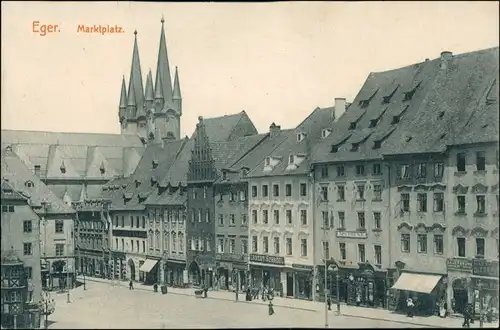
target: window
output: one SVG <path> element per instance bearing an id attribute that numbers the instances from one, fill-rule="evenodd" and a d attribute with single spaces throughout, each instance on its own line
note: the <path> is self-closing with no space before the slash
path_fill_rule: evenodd
<path id="1" fill-rule="evenodd" d="M 363 262 L 362 263 L 366 262 L 365 245 L 363 244 L 358 244 L 358 258 L 359 262 Z"/>
<path id="2" fill-rule="evenodd" d="M 279 214 L 280 216 L 279 211 L 280 210 L 274 210 L 273 213 L 274 223 L 277 225 L 279 225 L 280 219 Z"/>
<path id="3" fill-rule="evenodd" d="M 247 216 L 246 214 L 241 214 L 241 224 L 242 226 L 246 226 L 248 225 Z"/>
<path id="4" fill-rule="evenodd" d="M 476 213 L 479 214 L 485 214 L 485 196 L 483 195 L 477 195 L 476 198 L 476 202 L 477 206 Z"/>
<path id="5" fill-rule="evenodd" d="M 457 213 L 464 214 L 465 214 L 465 207 L 466 197 L 464 195 L 460 195 L 458 196 L 457 197 L 457 203 L 458 207 L 457 209 Z"/>
<path id="6" fill-rule="evenodd" d="M 417 252 L 420 253 L 427 253 L 427 235 L 425 234 L 418 234 L 417 237 Z"/>
<path id="7" fill-rule="evenodd" d="M 442 255 L 444 252 L 444 244 L 443 235 L 439 234 L 434 234 L 434 253 L 437 254 Z"/>
<path id="8" fill-rule="evenodd" d="M 377 229 L 381 229 L 381 213 L 379 212 L 373 212 L 374 222 L 374 228 Z"/>
<path id="9" fill-rule="evenodd" d="M 146 223 L 145 216 L 142 216 L 142 227 L 144 230 Z"/>
<path id="10" fill-rule="evenodd" d="M 457 248 L 458 256 L 460 257 L 464 257 L 466 256 L 466 252 L 465 239 L 464 237 L 457 237 Z"/>
<path id="11" fill-rule="evenodd" d="M 342 177 L 345 176 L 345 170 L 344 165 L 337 165 L 336 170 L 337 168 L 337 175 L 338 177 Z"/>
<path id="12" fill-rule="evenodd" d="M 440 162 L 434 164 L 434 176 L 435 178 L 439 178 L 443 177 L 444 167 L 444 163 Z"/>
<path id="13" fill-rule="evenodd" d="M 476 167 L 477 171 L 485 171 L 485 166 L 486 162 L 485 157 L 485 152 L 483 151 L 481 151 L 476 153 Z"/>
<path id="14" fill-rule="evenodd" d="M 345 186 L 341 185 L 339 185 L 338 187 L 337 185 L 337 189 L 338 201 L 345 201 Z"/>
<path id="15" fill-rule="evenodd" d="M 252 220 L 253 224 L 257 224 L 258 222 L 257 214 L 257 210 L 252 210 Z"/>
<path id="16" fill-rule="evenodd" d="M 30 220 L 27 220 L 23 221 L 23 232 L 26 233 L 31 233 L 32 231 L 32 221 Z"/>
<path id="17" fill-rule="evenodd" d="M 484 257 L 485 253 L 485 242 L 484 238 L 476 238 L 476 257 Z"/>
<path id="18" fill-rule="evenodd" d="M 217 252 L 220 253 L 224 253 L 224 238 L 217 238 Z M 198 247 L 195 249 L 198 250 Z"/>
<path id="19" fill-rule="evenodd" d="M 381 164 L 380 164 L 376 163 L 378 164 L 373 164 L 372 170 L 372 174 L 375 175 L 381 175 Z"/>
<path id="20" fill-rule="evenodd" d="M 401 210 L 404 212 L 409 212 L 410 208 L 410 198 L 409 193 L 401 193 L 400 204 L 401 202 Z"/>
<path id="21" fill-rule="evenodd" d="M 426 164 L 424 163 L 419 163 L 417 167 L 417 178 L 426 178 Z"/>
<path id="22" fill-rule="evenodd" d="M 375 264 L 377 265 L 381 265 L 382 263 L 382 247 L 379 245 L 375 245 L 374 248 L 374 256 Z"/>
<path id="23" fill-rule="evenodd" d="M 252 192 L 252 197 L 257 197 L 258 192 L 257 187 L 258 186 L 252 186 L 251 190 Z"/>
<path id="24" fill-rule="evenodd" d="M 268 210 L 264 210 L 262 211 L 263 213 L 262 212 L 263 217 L 263 224 L 268 224 Z"/>
<path id="25" fill-rule="evenodd" d="M 196 239 L 193 238 L 192 240 L 189 240 L 190 244 L 190 247 L 191 251 L 195 251 L 196 249 Z"/>
<path id="26" fill-rule="evenodd" d="M 202 211 L 200 208 L 198 211 L 198 222 L 202 222 Z"/>
<path id="27" fill-rule="evenodd" d="M 323 248 L 324 258 L 325 260 L 329 260 L 330 258 L 329 246 L 329 242 L 322 242 L 323 244 Z"/>
<path id="28" fill-rule="evenodd" d="M 234 214 L 230 214 L 230 224 L 231 226 L 235 226 L 236 225 L 235 216 Z"/>
<path id="29" fill-rule="evenodd" d="M 289 164 L 293 164 L 294 162 L 294 155 L 290 155 L 289 158 Z"/>
<path id="30" fill-rule="evenodd" d="M 301 218 L 301 222 L 302 226 L 306 226 L 307 224 L 307 210 L 301 210 L 300 213 Z"/>
<path id="31" fill-rule="evenodd" d="M 130 216 L 130 219 L 131 227 L 135 226 L 134 225 L 134 217 L 132 216 Z"/>
<path id="32" fill-rule="evenodd" d="M 115 245 L 114 247 L 117 251 L 119 249 L 118 240 L 118 238 L 115 238 Z"/>
<path id="33" fill-rule="evenodd" d="M 268 253 L 269 251 L 269 240 L 267 236 L 264 236 L 263 239 L 263 253 Z"/>
<path id="34" fill-rule="evenodd" d="M 274 237 L 274 254 L 279 254 L 280 252 L 280 241 L 279 237 Z"/>
<path id="35" fill-rule="evenodd" d="M 195 199 L 197 199 L 197 193 L 196 188 L 193 188 L 192 194 L 192 198 Z"/>
<path id="36" fill-rule="evenodd" d="M 329 227 L 328 211 L 322 211 L 323 227 L 323 229 L 328 229 Z"/>
<path id="37" fill-rule="evenodd" d="M 291 196 L 292 194 L 292 185 L 290 184 L 286 184 L 285 187 L 285 196 Z"/>
<path id="38" fill-rule="evenodd" d="M 306 183 L 301 183 L 300 186 L 300 196 L 304 197 L 307 196 L 307 187 Z"/>
<path id="39" fill-rule="evenodd" d="M 271 158 L 270 157 L 266 157 L 265 162 L 265 166 L 270 166 L 271 162 Z"/>
<path id="40" fill-rule="evenodd" d="M 55 223 L 55 232 L 58 233 L 63 233 L 64 231 L 64 221 L 62 220 L 56 220 Z"/>
<path id="41" fill-rule="evenodd" d="M 358 229 L 366 229 L 365 224 L 365 212 L 357 212 L 358 220 Z"/>
<path id="42" fill-rule="evenodd" d="M 292 238 L 288 237 L 286 239 L 286 253 L 288 256 L 292 255 Z"/>
<path id="43" fill-rule="evenodd" d="M 230 192 L 229 197 L 229 201 L 231 202 L 235 201 L 235 196 L 234 192 Z M 221 201 L 222 199 L 222 193 L 221 195 Z"/>
<path id="44" fill-rule="evenodd" d="M 292 225 L 293 221 L 292 220 L 292 210 L 287 210 L 285 211 L 286 215 L 286 222 L 288 225 Z"/>
<path id="45" fill-rule="evenodd" d="M 323 201 L 328 201 L 328 187 L 326 186 L 322 186 L 321 189 L 321 196 Z"/>
<path id="46" fill-rule="evenodd" d="M 306 257 L 307 255 L 308 250 L 307 243 L 307 239 L 301 239 L 301 255 L 302 257 Z"/>
<path id="47" fill-rule="evenodd" d="M 377 185 L 373 185 L 373 193 L 374 195 L 373 200 L 377 201 L 381 201 L 382 199 L 382 186 L 378 184 Z"/>
<path id="48" fill-rule="evenodd" d="M 420 212 L 427 212 L 427 193 L 418 193 L 417 196 L 417 211 Z"/>
<path id="49" fill-rule="evenodd" d="M 410 165 L 406 164 L 404 164 L 397 167 L 397 178 L 400 179 L 409 179 L 410 177 Z"/>
<path id="50" fill-rule="evenodd" d="M 248 243 L 247 239 L 243 239 L 242 237 L 241 242 L 241 253 L 245 255 L 246 254 L 248 254 Z"/>
<path id="51" fill-rule="evenodd" d="M 140 218 L 138 215 L 136 218 L 136 227 L 139 228 L 140 226 Z"/>
<path id="52" fill-rule="evenodd" d="M 433 211 L 436 212 L 443 212 L 444 208 L 444 193 L 434 193 L 434 197 L 433 195 L 434 200 L 434 204 Z"/>
<path id="53" fill-rule="evenodd" d="M 322 166 L 321 169 L 321 178 L 327 178 L 328 176 L 328 167 L 326 166 Z"/>
<path id="54" fill-rule="evenodd" d="M 252 251 L 253 253 L 257 253 L 258 251 L 258 240 L 257 236 L 252 236 Z"/>
<path id="55" fill-rule="evenodd" d="M 457 164 L 456 164 L 458 173 L 459 172 L 465 172 L 466 170 L 466 154 L 462 152 L 463 153 L 457 153 L 456 160 Z"/>
<path id="56" fill-rule="evenodd" d="M 26 255 L 32 255 L 32 243 L 24 243 L 23 246 L 23 254 Z"/>
<path id="57" fill-rule="evenodd" d="M 409 253 L 410 251 L 410 234 L 401 234 L 401 252 Z"/>
<path id="58" fill-rule="evenodd" d="M 365 175 L 365 169 L 364 165 L 356 165 L 356 175 L 361 176 Z"/>
<path id="59" fill-rule="evenodd" d="M 146 249 L 145 245 L 145 241 L 142 241 L 142 251 L 144 254 Z"/>
<path id="60" fill-rule="evenodd" d="M 279 197 L 279 186 L 278 184 L 274 184 L 273 187 L 273 196 L 275 197 Z"/>
<path id="61" fill-rule="evenodd" d="M 27 280 L 28 279 L 32 279 L 32 267 L 25 267 L 25 272 Z"/>
<path id="62" fill-rule="evenodd" d="M 125 221 L 124 216 L 121 216 L 121 227 L 124 227 L 125 225 Z"/>
<path id="63" fill-rule="evenodd" d="M 205 213 L 205 222 L 208 223 L 210 222 L 210 211 L 208 208 Z"/>
<path id="64" fill-rule="evenodd" d="M 344 229 L 345 227 L 345 212 L 341 211 L 338 212 L 339 224 L 339 228 Z"/>
<path id="65" fill-rule="evenodd" d="M 262 188 L 262 196 L 264 197 L 268 197 L 268 185 L 263 185 Z"/>
<path id="66" fill-rule="evenodd" d="M 229 253 L 235 253 L 236 247 L 236 242 L 235 238 L 230 238 L 229 241 Z"/>
<path id="67" fill-rule="evenodd" d="M 357 199 L 360 200 L 365 200 L 364 191 L 365 193 L 365 188 L 364 184 L 360 184 L 358 185 L 357 186 Z"/>
<path id="68" fill-rule="evenodd" d="M 224 226 L 224 219 L 223 214 L 219 214 L 218 217 L 218 222 L 219 226 Z"/>
<path id="69" fill-rule="evenodd" d="M 14 206 L 12 205 L 2 205 L 1 210 L 1 211 L 5 213 L 9 213 L 10 211 L 10 213 L 14 212 Z"/>
<path id="70" fill-rule="evenodd" d="M 340 257 L 341 260 L 346 260 L 346 243 L 339 243 Z"/>
<path id="71" fill-rule="evenodd" d="M 55 253 L 56 257 L 64 256 L 64 244 L 58 243 L 56 244 L 55 245 Z"/>

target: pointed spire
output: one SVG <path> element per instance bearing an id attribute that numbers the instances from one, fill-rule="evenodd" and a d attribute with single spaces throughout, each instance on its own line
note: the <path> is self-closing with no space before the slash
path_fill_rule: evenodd
<path id="1" fill-rule="evenodd" d="M 143 106 L 144 98 L 144 92 L 141 69 L 139 53 L 137 39 L 137 31 L 134 31 L 134 43 L 131 70 L 128 93 L 128 106 L 136 106 L 139 108 Z M 128 114 L 135 117 L 136 113 L 132 113 Z M 137 111 L 137 109 L 134 110 Z"/>
<path id="2" fill-rule="evenodd" d="M 171 106 L 172 102 L 172 86 L 168 56 L 166 42 L 164 27 L 164 19 L 162 18 L 161 22 L 162 24 L 160 40 L 158 55 L 157 63 L 156 80 L 156 88 L 161 87 L 161 92 L 166 104 Z M 155 90 L 155 97 L 159 96 L 159 90 Z M 160 86 L 158 86 L 158 82 L 160 82 Z"/>
<path id="3" fill-rule="evenodd" d="M 173 93 L 173 98 L 174 100 L 178 99 L 182 99 L 181 95 L 180 84 L 178 74 L 178 69 L 176 65 L 175 70 L 174 86 Z"/>
<path id="4" fill-rule="evenodd" d="M 121 92 L 120 96 L 119 111 L 119 116 L 120 120 L 121 120 L 126 117 L 127 97 L 126 85 L 125 81 L 125 77 L 123 75 L 122 81 Z"/>
<path id="5" fill-rule="evenodd" d="M 152 73 L 150 68 L 147 77 L 145 91 L 145 100 L 148 101 L 153 101 L 154 99 L 153 88 Z"/>

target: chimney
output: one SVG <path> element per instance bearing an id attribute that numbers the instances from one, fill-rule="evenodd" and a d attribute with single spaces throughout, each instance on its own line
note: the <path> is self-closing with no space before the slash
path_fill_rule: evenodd
<path id="1" fill-rule="evenodd" d="M 34 174 L 38 177 L 40 177 L 41 171 L 41 166 L 39 165 L 34 165 Z"/>
<path id="2" fill-rule="evenodd" d="M 336 98 L 335 97 L 334 110 L 332 113 L 332 119 L 337 120 L 345 113 L 346 109 L 346 99 L 344 98 Z"/>
<path id="3" fill-rule="evenodd" d="M 273 122 L 270 126 L 270 138 L 274 138 L 275 137 L 279 134 L 281 130 L 281 126 L 277 125 L 274 123 Z"/>
<path id="4" fill-rule="evenodd" d="M 446 70 L 448 67 L 448 63 L 450 59 L 451 61 L 452 56 L 452 52 L 448 51 L 443 51 L 442 53 L 441 51 L 440 59 L 441 63 L 440 65 L 441 69 Z"/>

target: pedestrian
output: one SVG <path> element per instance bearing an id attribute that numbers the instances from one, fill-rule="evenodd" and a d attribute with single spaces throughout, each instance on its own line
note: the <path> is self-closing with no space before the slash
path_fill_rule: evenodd
<path id="1" fill-rule="evenodd" d="M 329 296 L 328 295 L 327 300 L 328 310 L 331 311 L 331 297 Z"/>
<path id="2" fill-rule="evenodd" d="M 203 290 L 204 296 L 204 298 L 207 298 L 208 287 L 209 286 L 205 285 Z"/>
<path id="3" fill-rule="evenodd" d="M 153 287 L 154 288 L 154 292 L 158 292 L 158 285 L 156 282 Z"/>
<path id="4" fill-rule="evenodd" d="M 470 328 L 471 315 L 469 305 L 468 305 L 464 308 L 463 313 L 464 321 L 461 327 Z"/>
<path id="5" fill-rule="evenodd" d="M 129 290 L 133 290 L 134 289 L 132 280 L 130 280 L 129 283 Z"/>
<path id="6" fill-rule="evenodd" d="M 408 298 L 407 301 L 407 316 L 409 317 L 413 317 L 413 310 L 414 304 L 412 298 Z"/>
<path id="7" fill-rule="evenodd" d="M 272 302 L 273 301 L 269 301 L 268 307 L 268 311 L 269 315 L 273 315 L 274 314 L 274 310 Z"/>

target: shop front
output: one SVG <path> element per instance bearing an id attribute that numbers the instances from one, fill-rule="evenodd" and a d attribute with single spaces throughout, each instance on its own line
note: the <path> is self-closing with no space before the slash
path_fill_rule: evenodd
<path id="1" fill-rule="evenodd" d="M 406 311 L 406 302 L 408 298 L 412 299 L 415 306 L 415 310 L 418 315 L 431 315 L 435 314 L 436 304 L 445 299 L 446 294 L 447 276 L 443 274 L 415 272 L 406 270 L 401 272 L 396 282 L 391 288 L 391 289 L 397 293 L 393 296 L 394 301 L 390 302 L 393 304 L 396 311 Z"/>
<path id="2" fill-rule="evenodd" d="M 216 276 L 216 285 L 219 289 L 228 290 L 235 290 L 237 286 L 240 292 L 246 285 L 248 275 L 247 274 L 247 269 L 248 269 L 246 256 L 241 254 L 227 253 L 216 253 L 216 267 L 217 271 Z"/>
<path id="3" fill-rule="evenodd" d="M 191 286 L 196 287 L 206 286 L 212 288 L 215 283 L 216 265 L 214 256 L 210 254 L 196 254 L 192 256 L 188 255 L 188 264 L 187 271 L 188 280 Z"/>
<path id="4" fill-rule="evenodd" d="M 312 300 L 313 288 L 313 272 L 314 268 L 312 265 L 292 264 L 292 272 L 287 272 L 286 287 L 286 295 L 297 299 Z"/>
<path id="5" fill-rule="evenodd" d="M 186 268 L 186 264 L 185 260 L 178 260 L 169 258 L 165 264 L 165 268 L 164 273 L 165 281 L 168 286 L 175 287 L 183 287 L 183 273 Z"/>
<path id="6" fill-rule="evenodd" d="M 125 280 L 126 279 L 127 269 L 126 254 L 122 252 L 111 251 L 111 270 L 113 275 L 113 279 L 121 280 Z"/>
<path id="7" fill-rule="evenodd" d="M 263 287 L 271 288 L 276 291 L 283 292 L 284 283 L 281 283 L 281 272 L 285 264 L 284 261 L 284 257 L 256 254 L 250 254 L 249 258 L 251 277 L 251 285 L 258 288 Z"/>
<path id="8" fill-rule="evenodd" d="M 159 264 L 160 258 L 155 256 L 147 256 L 146 260 L 139 267 L 139 272 L 143 272 L 143 276 L 142 277 L 140 273 L 140 277 L 144 279 L 144 284 L 151 285 L 156 284 L 154 283 L 159 283 L 160 276 L 159 275 L 160 269 Z"/>

